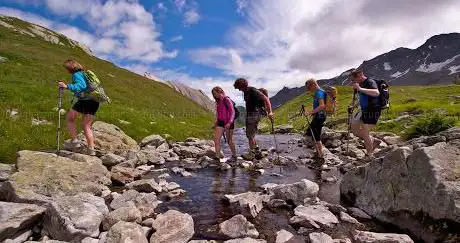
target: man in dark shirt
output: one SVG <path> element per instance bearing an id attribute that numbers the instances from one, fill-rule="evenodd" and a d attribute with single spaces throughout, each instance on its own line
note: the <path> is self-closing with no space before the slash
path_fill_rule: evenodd
<path id="1" fill-rule="evenodd" d="M 270 100 L 269 100 L 268 96 L 264 95 L 261 91 L 255 88 L 248 85 L 248 80 L 240 78 L 235 81 L 234 85 L 235 89 L 242 91 L 244 94 L 244 98 L 246 105 L 246 135 L 249 142 L 249 146 L 250 150 L 248 154 L 244 155 L 243 158 L 247 160 L 251 160 L 255 158 L 261 158 L 261 153 L 255 139 L 255 136 L 258 130 L 258 125 L 261 120 L 267 115 L 272 121 L 274 117 Z"/>
<path id="2" fill-rule="evenodd" d="M 350 79 L 352 82 L 353 89 L 359 93 L 359 99 L 360 111 L 355 114 L 351 125 L 353 134 L 359 137 L 364 140 L 364 144 L 367 152 L 366 159 L 372 159 L 373 153 L 375 148 L 374 141 L 370 136 L 370 130 L 374 129 L 377 123 L 380 116 L 381 111 L 378 105 L 378 97 L 380 94 L 377 85 L 375 81 L 365 76 L 362 70 L 353 70 L 350 75 Z"/>

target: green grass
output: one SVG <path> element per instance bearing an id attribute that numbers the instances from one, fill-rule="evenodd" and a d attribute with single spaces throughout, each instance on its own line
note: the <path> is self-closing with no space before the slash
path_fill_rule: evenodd
<path id="1" fill-rule="evenodd" d="M 377 126 L 377 131 L 388 131 L 403 135 L 413 123 L 420 119 L 420 115 L 441 112 L 446 116 L 452 117 L 455 121 L 456 125 L 460 125 L 460 100 L 456 100 L 449 95 L 457 96 L 460 95 L 460 85 L 445 85 L 441 86 L 390 86 L 390 97 L 391 105 L 390 109 L 382 114 L 380 121 L 389 120 L 397 118 L 404 112 L 410 112 L 411 116 L 407 119 L 400 122 L 379 123 Z M 307 121 L 303 118 L 299 117 L 292 119 L 289 118 L 299 111 L 301 105 L 305 103 L 307 110 L 311 110 L 311 105 L 312 97 L 305 94 L 292 100 L 275 110 L 276 120 L 276 125 L 285 124 L 292 124 L 297 131 L 301 131 L 305 128 Z M 338 111 L 335 117 L 328 117 L 328 125 L 337 129 L 346 129 L 347 113 L 347 107 L 351 104 L 352 98 L 352 89 L 349 87 L 337 87 L 339 91 L 338 94 Z M 408 102 L 410 98 L 417 101 Z"/>
<path id="2" fill-rule="evenodd" d="M 42 39 L 20 34 L 0 25 L 0 56 L 5 57 L 9 60 L 0 64 L 0 162 L 14 162 L 16 151 L 24 149 L 46 149 L 55 147 L 55 143 L 57 114 L 54 110 L 57 105 L 57 91 L 56 80 L 63 80 L 70 81 L 70 76 L 61 65 L 66 59 L 73 58 L 95 72 L 102 81 L 105 89 L 112 100 L 111 104 L 101 106 L 96 119 L 117 125 L 133 138 L 139 140 L 151 134 L 170 134 L 174 140 L 184 139 L 191 136 L 200 137 L 209 137 L 211 133 L 210 128 L 213 122 L 213 115 L 195 103 L 176 92 L 163 83 L 155 82 L 116 66 L 108 62 L 89 55 L 79 48 L 53 44 Z M 53 123 L 50 125 L 32 126 L 31 122 L 32 118 L 45 119 Z M 63 104 L 67 111 L 71 106 L 71 93 L 66 91 Z M 28 27 L 28 23 L 16 19 L 9 23 L 15 26 Z M 19 113 L 18 119 L 12 119 L 7 112 L 8 109 L 16 109 Z M 132 124 L 123 124 L 118 120 L 125 120 Z"/>

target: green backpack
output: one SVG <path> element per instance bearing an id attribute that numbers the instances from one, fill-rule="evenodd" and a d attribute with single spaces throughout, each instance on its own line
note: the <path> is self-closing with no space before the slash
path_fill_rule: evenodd
<path id="1" fill-rule="evenodd" d="M 85 72 L 84 70 L 84 75 L 87 82 L 87 86 L 88 88 L 84 95 L 86 95 L 93 98 L 96 101 L 100 103 L 110 103 L 111 101 L 109 97 L 106 94 L 99 79 L 94 72 L 90 70 L 86 70 Z"/>

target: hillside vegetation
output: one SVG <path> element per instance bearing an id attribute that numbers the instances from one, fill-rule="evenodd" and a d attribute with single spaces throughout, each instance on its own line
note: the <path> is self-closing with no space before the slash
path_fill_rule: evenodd
<path id="1" fill-rule="evenodd" d="M 163 83 L 155 82 L 116 66 L 108 62 L 89 55 L 77 46 L 71 45 L 68 39 L 61 35 L 56 34 L 63 45 L 51 43 L 38 36 L 34 37 L 15 31 L 11 28 L 0 25 L 0 101 L 0 162 L 13 162 L 16 151 L 23 149 L 34 149 L 55 148 L 57 114 L 56 110 L 58 89 L 55 80 L 63 80 L 70 81 L 70 76 L 61 65 L 66 59 L 74 58 L 96 73 L 102 81 L 105 88 L 112 100 L 111 104 L 101 105 L 97 119 L 115 124 L 121 128 L 129 135 L 138 140 L 150 134 L 170 134 L 173 139 L 183 139 L 190 136 L 201 137 L 208 137 L 211 133 L 210 128 L 213 122 L 212 114 L 190 100 L 181 95 Z M 0 17 L 3 22 L 13 26 L 18 30 L 29 28 L 33 25 L 17 19 Z M 67 111 L 71 106 L 71 93 L 66 91 L 63 103 L 64 107 Z M 32 118 L 51 122 L 43 125 L 32 125 Z M 12 110 L 19 114 L 11 115 Z"/>
<path id="2" fill-rule="evenodd" d="M 400 135 L 405 135 L 404 132 L 413 124 L 420 119 L 426 119 L 426 116 L 432 114 L 440 114 L 447 118 L 455 119 L 456 124 L 460 125 L 460 85 L 437 85 L 435 86 L 396 86 L 390 87 L 390 95 L 391 105 L 390 109 L 382 114 L 377 130 L 394 132 Z M 275 110 L 276 120 L 276 125 L 287 124 L 292 124 L 297 131 L 305 131 L 307 123 L 305 117 L 298 117 L 291 119 L 299 110 L 302 104 L 306 105 L 307 110 L 311 110 L 312 106 L 312 97 L 304 94 L 292 100 Z M 353 93 L 351 87 L 337 86 L 339 91 L 338 102 L 338 111 L 336 115 L 328 118 L 328 126 L 340 129 L 346 129 L 347 115 L 347 107 L 351 104 Z M 401 120 L 393 121 L 391 120 L 401 117 Z M 404 119 L 403 115 L 406 115 Z"/>

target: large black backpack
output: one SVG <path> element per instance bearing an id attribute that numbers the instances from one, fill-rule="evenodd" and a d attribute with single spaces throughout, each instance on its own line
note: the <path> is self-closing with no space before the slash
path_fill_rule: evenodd
<path id="1" fill-rule="evenodd" d="M 230 100 L 233 106 L 235 113 L 234 120 L 238 119 L 240 115 L 240 112 L 236 105 L 236 104 L 233 100 L 228 97 L 225 98 L 228 98 Z M 224 104 L 227 110 L 229 109 L 229 108 L 226 102 L 224 102 Z"/>
<path id="2" fill-rule="evenodd" d="M 384 80 L 375 80 L 376 83 L 380 94 L 377 98 L 377 107 L 381 109 L 381 110 L 388 109 L 389 107 L 390 102 L 389 101 L 390 98 L 389 93 L 389 87 L 388 83 Z"/>

